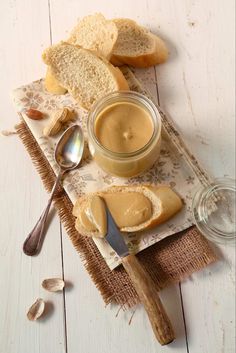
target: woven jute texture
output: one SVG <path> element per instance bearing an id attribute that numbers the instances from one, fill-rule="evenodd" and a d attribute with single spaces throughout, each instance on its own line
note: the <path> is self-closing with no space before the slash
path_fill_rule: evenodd
<path id="1" fill-rule="evenodd" d="M 161 289 L 171 283 L 178 282 L 185 278 L 195 271 L 199 270 L 218 259 L 203 236 L 199 233 L 194 226 L 186 231 L 177 234 L 167 238 L 146 249 L 137 255 L 141 262 L 153 279 L 158 289 Z M 91 238 L 84 237 L 77 232 L 74 226 L 75 220 L 72 214 L 73 205 L 64 190 L 61 187 L 56 195 L 54 204 L 57 210 L 61 220 L 75 248 L 78 252 L 85 267 L 102 296 L 106 304 L 113 302 L 118 304 L 124 308 L 128 308 L 138 303 L 139 299 L 122 265 L 112 271 L 109 268 Z M 47 191 L 50 191 L 55 181 L 55 175 L 53 171 L 39 146 L 25 123 L 23 121 L 18 125 L 17 132 L 40 176 Z"/>

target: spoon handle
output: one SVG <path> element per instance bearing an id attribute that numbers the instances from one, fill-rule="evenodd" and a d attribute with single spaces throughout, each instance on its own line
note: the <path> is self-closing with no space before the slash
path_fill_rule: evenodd
<path id="1" fill-rule="evenodd" d="M 23 250 L 26 255 L 31 256 L 36 255 L 40 250 L 46 223 L 47 218 L 53 198 L 56 191 L 60 182 L 63 172 L 60 170 L 52 190 L 51 193 L 48 203 L 45 209 L 41 215 L 39 219 L 35 225 L 32 231 L 30 232 L 23 245 Z"/>

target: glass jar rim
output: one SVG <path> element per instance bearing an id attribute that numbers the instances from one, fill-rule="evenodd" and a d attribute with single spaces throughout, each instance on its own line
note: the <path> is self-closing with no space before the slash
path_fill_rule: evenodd
<path id="1" fill-rule="evenodd" d="M 128 158 L 136 157 L 146 152 L 156 139 L 159 139 L 161 132 L 161 127 L 162 125 L 161 120 L 161 116 L 154 103 L 148 98 L 144 95 L 138 92 L 134 91 L 124 91 L 116 91 L 108 94 L 99 99 L 92 107 L 89 113 L 88 117 L 87 128 L 89 136 L 100 150 L 107 155 L 116 159 L 125 160 Z M 95 119 L 98 114 L 103 108 L 106 103 L 110 104 L 115 102 L 122 98 L 141 104 L 146 107 L 149 113 L 152 120 L 154 126 L 153 133 L 149 141 L 141 148 L 133 152 L 115 152 L 108 149 L 101 144 L 97 138 L 94 131 L 94 123 Z"/>
<path id="2" fill-rule="evenodd" d="M 197 227 L 208 239 L 216 242 L 231 241 L 235 241 L 236 236 L 235 232 L 235 221 L 233 218 L 235 215 L 235 209 L 233 203 L 229 204 L 224 203 L 225 193 L 228 193 L 232 198 L 235 197 L 236 191 L 236 183 L 234 179 L 228 178 L 217 178 L 206 187 L 202 186 L 198 189 L 193 198 L 192 205 L 192 212 L 195 223 Z M 225 224 L 223 229 L 217 227 L 211 218 L 215 211 L 220 212 L 220 214 L 225 213 L 226 208 L 230 209 L 231 206 L 234 212 L 230 226 L 234 228 L 229 231 Z M 206 209 L 210 205 L 213 209 Z M 222 205 L 217 203 L 222 202 Z M 220 215 L 219 217 L 218 217 L 220 222 Z"/>

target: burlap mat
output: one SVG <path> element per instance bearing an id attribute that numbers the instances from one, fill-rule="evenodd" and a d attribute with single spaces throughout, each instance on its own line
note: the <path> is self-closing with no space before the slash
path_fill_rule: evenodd
<path id="1" fill-rule="evenodd" d="M 192 273 L 201 269 L 211 263 L 216 261 L 216 257 L 205 238 L 200 234 L 194 226 L 187 230 L 165 239 L 148 248 L 137 255 L 140 260 L 153 279 L 158 289 L 160 289 L 171 283 L 178 282 L 188 276 Z M 72 214 L 72 204 L 65 191 L 61 188 L 57 194 L 54 203 L 63 224 L 74 246 L 80 255 L 84 265 L 96 286 L 99 290 L 106 304 L 114 302 L 120 305 L 124 308 L 130 307 L 138 303 L 139 299 L 122 265 L 112 271 L 109 268 L 91 238 L 84 237 L 77 232 L 74 226 L 75 220 Z M 22 121 L 18 126 L 17 131 L 19 136 L 26 148 L 42 180 L 47 191 L 50 191 L 55 181 L 55 175 L 53 171 L 39 146 L 25 123 Z"/>

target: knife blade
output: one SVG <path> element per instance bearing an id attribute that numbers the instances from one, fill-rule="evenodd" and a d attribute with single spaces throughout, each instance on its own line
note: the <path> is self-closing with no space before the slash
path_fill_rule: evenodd
<path id="1" fill-rule="evenodd" d="M 103 200 L 105 205 L 107 220 L 107 232 L 105 239 L 121 259 L 123 265 L 130 278 L 135 289 L 148 315 L 154 334 L 161 345 L 166 345 L 173 341 L 175 337 L 172 326 L 156 290 L 154 282 L 135 256 L 129 253 L 129 250 L 120 231 L 117 226 L 105 201 Z"/>
<path id="2" fill-rule="evenodd" d="M 128 247 L 125 242 L 123 237 L 120 232 L 108 208 L 109 207 L 106 207 L 107 221 L 107 233 L 105 237 L 106 240 L 117 254 L 118 256 L 122 258 L 128 255 L 129 255 L 129 251 Z"/>

